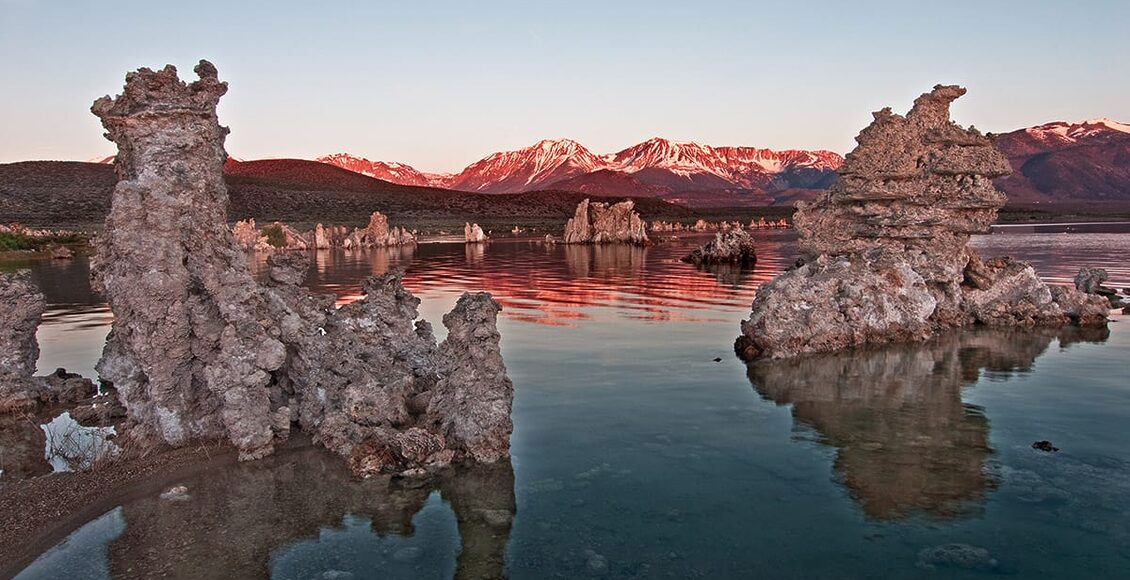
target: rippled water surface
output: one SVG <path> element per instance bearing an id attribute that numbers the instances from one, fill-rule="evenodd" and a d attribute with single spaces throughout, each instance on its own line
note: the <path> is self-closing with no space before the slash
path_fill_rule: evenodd
<path id="1" fill-rule="evenodd" d="M 351 480 L 338 459 L 302 446 L 266 460 L 185 476 L 188 496 L 162 500 L 159 488 L 86 524 L 23 571 L 22 578 L 77 577 L 480 578 L 504 574 L 518 578 L 745 578 L 934 577 L 1113 578 L 1130 571 L 1130 394 L 1124 375 L 1130 337 L 1120 314 L 1105 332 L 968 332 L 947 334 L 931 342 L 749 366 L 735 359 L 730 348 L 756 288 L 796 258 L 793 233 L 758 231 L 759 261 L 755 269 L 700 271 L 676 260 L 704 239 L 694 236 L 649 248 L 548 246 L 528 241 L 497 241 L 485 247 L 426 243 L 413 250 L 318 254 L 309 285 L 352 300 L 362 277 L 397 268 L 406 270 L 405 285 L 422 299 L 421 315 L 437 324 L 463 290 L 488 290 L 505 306 L 500 319 L 504 356 L 516 389 L 511 463 L 452 471 L 425 485 L 394 479 Z M 1107 225 L 1001 229 L 972 243 L 983 256 L 1008 254 L 1029 261 L 1051 282 L 1067 282 L 1082 265 L 1108 268 L 1114 288 L 1130 287 L 1130 228 Z M 86 263 L 30 263 L 53 304 L 41 332 L 41 372 L 60 366 L 90 375 L 111 316 L 85 283 Z M 1035 451 L 1032 441 L 1054 441 L 1059 453 Z"/>

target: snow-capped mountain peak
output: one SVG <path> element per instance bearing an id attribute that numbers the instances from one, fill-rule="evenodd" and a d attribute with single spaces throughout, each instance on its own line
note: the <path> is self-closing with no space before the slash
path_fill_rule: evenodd
<path id="1" fill-rule="evenodd" d="M 333 165 L 358 173 L 386 181 L 403 185 L 440 187 L 444 187 L 450 176 L 449 174 L 432 174 L 421 172 L 408 165 L 396 162 L 373 161 L 346 153 L 337 153 L 317 158 L 316 161 Z"/>
<path id="2" fill-rule="evenodd" d="M 1027 134 L 1039 140 L 1055 142 L 1073 142 L 1078 140 L 1110 133 L 1130 133 L 1130 125 L 1122 123 L 1106 118 L 1096 118 L 1077 123 L 1071 123 L 1063 121 L 1057 121 L 1029 128 L 1025 130 Z"/>
<path id="3" fill-rule="evenodd" d="M 843 159 L 839 155 L 826 151 L 776 151 L 751 147 L 714 147 L 693 142 L 654 137 L 615 153 L 597 155 L 576 141 L 566 138 L 544 139 L 521 149 L 492 153 L 454 175 L 440 176 L 421 174 L 407 165 L 397 163 L 375 162 L 345 154 L 329 155 L 318 160 L 374 177 L 408 185 L 427 185 L 474 192 L 509 193 L 551 188 L 560 183 L 567 186 L 583 175 L 585 186 L 599 192 L 601 183 L 614 181 L 619 191 L 633 180 L 645 192 L 711 189 L 744 190 L 763 188 L 783 174 L 784 187 L 791 187 L 791 176 L 797 171 L 807 172 L 800 187 L 808 187 L 831 177 Z"/>

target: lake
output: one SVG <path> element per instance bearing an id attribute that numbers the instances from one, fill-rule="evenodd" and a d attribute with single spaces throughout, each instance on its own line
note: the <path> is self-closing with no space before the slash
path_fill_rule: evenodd
<path id="1" fill-rule="evenodd" d="M 497 240 L 484 247 L 435 242 L 412 249 L 317 253 L 307 285 L 353 300 L 363 277 L 399 268 L 442 340 L 441 318 L 464 290 L 489 290 L 504 307 L 499 319 L 504 358 L 515 387 L 511 462 L 452 470 L 427 486 L 391 478 L 350 479 L 342 461 L 320 449 L 297 446 L 265 460 L 187 476 L 183 498 L 143 493 L 79 528 L 23 571 L 19 578 L 82 577 L 475 578 L 505 575 L 515 578 L 885 578 L 933 577 L 1126 578 L 1130 564 L 1130 393 L 1124 374 L 1130 339 L 1124 316 L 1116 314 L 1107 331 L 967 331 L 946 334 L 924 344 L 891 346 L 747 366 L 735 357 L 731 347 L 757 287 L 795 261 L 795 233 L 759 230 L 756 268 L 701 271 L 677 259 L 707 238 L 692 235 L 648 248 L 547 245 L 528 240 Z M 1009 255 L 1030 261 L 1047 281 L 1067 284 L 1081 266 L 1105 267 L 1115 288 L 1130 287 L 1130 226 L 1123 224 L 1000 227 L 971 243 L 984 256 Z M 52 305 L 41 328 L 41 373 L 60 366 L 90 376 L 112 316 L 89 288 L 87 261 L 28 263 Z M 1050 440 L 1061 450 L 1052 454 L 1031 448 L 1037 440 Z"/>

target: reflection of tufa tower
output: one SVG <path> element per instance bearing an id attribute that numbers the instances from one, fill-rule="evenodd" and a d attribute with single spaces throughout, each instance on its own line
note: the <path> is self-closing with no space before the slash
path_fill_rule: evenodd
<path id="1" fill-rule="evenodd" d="M 921 344 L 905 344 L 804 357 L 785 361 L 759 361 L 748 365 L 748 379 L 763 397 L 780 405 L 792 404 L 795 423 L 816 429 L 823 442 L 838 449 L 834 470 L 867 517 L 882 520 L 903 518 L 919 512 L 938 518 L 960 517 L 976 507 L 996 484 L 984 471 L 984 463 L 992 452 L 988 444 L 988 421 L 979 408 L 961 402 L 961 388 L 976 382 L 983 371 L 1008 374 L 1026 372 L 1057 335 L 1055 331 L 952 331 Z M 1070 328 L 1057 332 L 1061 347 L 1077 340 L 1105 341 L 1105 329 Z"/>
<path id="2" fill-rule="evenodd" d="M 215 468 L 187 482 L 189 499 L 182 501 L 161 499 L 156 493 L 122 506 L 126 529 L 107 546 L 111 577 L 120 578 L 183 577 L 206 578 L 270 577 L 275 556 L 300 542 L 317 540 L 324 529 L 341 529 L 347 516 L 371 521 L 372 541 L 379 543 L 392 537 L 408 538 L 417 534 L 412 521 L 433 492 L 438 491 L 454 512 L 461 548 L 455 567 L 455 578 L 504 578 L 505 552 L 515 511 L 514 476 L 510 460 L 441 470 L 428 478 L 397 479 L 385 475 L 364 479 L 352 478 L 337 458 L 321 449 L 306 446 L 299 449 L 284 449 L 277 455 L 261 461 Z M 322 549 L 324 557 L 310 566 L 332 566 L 334 550 Z M 354 576 L 380 575 L 380 570 L 354 571 Z M 351 562 L 355 554 L 337 559 Z"/>

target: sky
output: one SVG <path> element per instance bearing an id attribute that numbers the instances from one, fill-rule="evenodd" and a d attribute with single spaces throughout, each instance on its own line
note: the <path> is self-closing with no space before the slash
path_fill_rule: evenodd
<path id="1" fill-rule="evenodd" d="M 970 90 L 952 109 L 955 121 L 997 133 L 1053 121 L 1105 117 L 1130 122 L 1130 1 L 840 1 L 772 2 L 738 1 L 425 1 L 381 2 L 0 0 L 0 163 L 36 159 L 85 160 L 115 152 L 89 108 L 95 97 L 120 92 L 127 70 L 175 64 L 185 78 L 201 57 L 213 62 L 230 87 L 219 108 L 220 121 L 231 128 L 226 150 L 238 158 L 313 157 L 338 152 L 409 164 L 423 171 L 454 171 L 492 152 L 524 147 L 544 138 L 573 138 L 600 155 L 657 136 L 706 144 L 848 151 L 872 112 L 887 106 L 904 113 L 915 97 L 938 83 L 959 83 Z"/>

